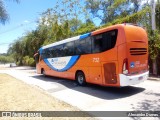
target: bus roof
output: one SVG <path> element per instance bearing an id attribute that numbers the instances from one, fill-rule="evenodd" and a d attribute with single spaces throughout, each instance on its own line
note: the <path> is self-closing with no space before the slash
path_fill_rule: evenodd
<path id="1" fill-rule="evenodd" d="M 58 42 L 53 43 L 42 47 L 39 49 L 44 49 L 49 48 L 55 46 L 60 45 L 64 43 L 71 42 L 71 41 L 80 40 L 85 38 L 91 35 L 91 33 L 87 33 L 82 35 L 81 35 L 70 38 L 62 40 Z"/>
<path id="2" fill-rule="evenodd" d="M 141 28 L 141 27 L 135 24 L 129 23 L 124 23 L 122 24 L 118 24 L 110 26 L 96 30 L 92 32 L 92 35 L 94 35 L 105 32 L 106 31 L 115 29 L 120 28 L 126 28 L 127 26 L 127 30 L 129 28 L 130 30 L 130 27 L 136 27 Z"/>
<path id="3" fill-rule="evenodd" d="M 48 48 L 59 45 L 65 43 L 70 42 L 76 40 L 78 40 L 80 36 L 77 36 L 70 38 L 59 41 L 48 45 L 42 47 L 41 49 L 45 49 Z"/>
<path id="4" fill-rule="evenodd" d="M 115 25 L 110 26 L 103 28 L 99 29 L 92 32 L 92 35 L 96 35 L 100 33 L 106 32 L 106 31 L 115 29 L 120 28 L 122 28 L 126 25 L 122 24 L 117 24 Z"/>

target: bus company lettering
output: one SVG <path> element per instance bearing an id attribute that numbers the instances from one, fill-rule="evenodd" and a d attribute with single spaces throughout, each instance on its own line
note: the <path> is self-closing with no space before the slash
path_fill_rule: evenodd
<path id="1" fill-rule="evenodd" d="M 58 65 L 63 66 L 61 65 L 66 66 L 67 64 L 68 63 L 64 60 L 65 61 L 60 60 L 59 61 L 57 57 L 56 59 L 52 59 L 51 61 L 52 65 Z"/>
<path id="2" fill-rule="evenodd" d="M 140 61 L 136 61 L 135 63 L 135 67 L 139 68 L 140 67 L 144 67 L 148 64 L 144 63 L 140 63 Z"/>

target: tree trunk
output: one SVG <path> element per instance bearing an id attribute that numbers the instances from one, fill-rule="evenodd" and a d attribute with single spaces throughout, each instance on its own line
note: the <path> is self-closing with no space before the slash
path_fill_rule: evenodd
<path id="1" fill-rule="evenodd" d="M 157 75 L 157 63 L 156 59 L 154 60 L 153 61 L 153 74 L 156 75 Z"/>

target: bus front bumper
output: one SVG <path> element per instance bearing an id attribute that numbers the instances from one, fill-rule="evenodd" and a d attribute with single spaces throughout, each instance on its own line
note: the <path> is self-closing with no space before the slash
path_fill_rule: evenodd
<path id="1" fill-rule="evenodd" d="M 119 74 L 120 78 L 120 85 L 121 87 L 126 86 L 137 84 L 145 81 L 146 80 L 147 80 L 149 73 L 149 71 L 146 72 L 138 75 L 128 76 L 123 74 Z"/>

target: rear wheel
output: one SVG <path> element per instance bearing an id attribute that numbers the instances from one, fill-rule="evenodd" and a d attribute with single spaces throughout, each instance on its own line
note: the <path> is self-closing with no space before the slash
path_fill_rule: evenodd
<path id="1" fill-rule="evenodd" d="M 43 68 L 41 73 L 44 75 L 42 76 L 46 76 L 45 70 Z"/>
<path id="2" fill-rule="evenodd" d="M 83 86 L 87 83 L 86 82 L 85 76 L 83 72 L 78 72 L 76 75 L 76 79 L 77 83 L 81 86 Z"/>

